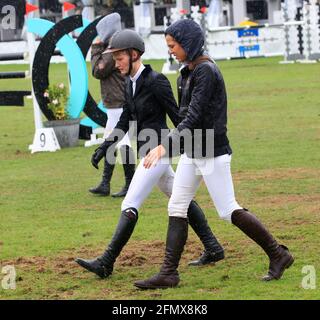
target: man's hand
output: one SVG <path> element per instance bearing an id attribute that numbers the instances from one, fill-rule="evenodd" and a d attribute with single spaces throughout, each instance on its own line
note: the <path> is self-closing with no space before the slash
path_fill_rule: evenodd
<path id="1" fill-rule="evenodd" d="M 102 42 L 100 38 L 98 37 L 97 37 L 94 42 L 94 44 L 101 44 Z"/>
<path id="2" fill-rule="evenodd" d="M 159 145 L 148 153 L 144 160 L 144 164 L 143 164 L 146 169 L 156 166 L 157 162 L 166 154 L 166 150 L 161 144 Z"/>
<path id="3" fill-rule="evenodd" d="M 105 151 L 100 148 L 97 148 L 92 156 L 91 161 L 92 165 L 97 169 L 99 169 L 98 164 L 103 157 L 105 157 L 106 153 Z"/>

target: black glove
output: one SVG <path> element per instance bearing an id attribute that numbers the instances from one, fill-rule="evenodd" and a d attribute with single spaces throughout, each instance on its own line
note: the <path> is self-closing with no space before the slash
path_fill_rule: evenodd
<path id="1" fill-rule="evenodd" d="M 111 141 L 105 140 L 95 151 L 95 152 L 92 156 L 91 161 L 92 165 L 97 169 L 99 169 L 98 166 L 98 164 L 102 158 L 106 156 L 107 152 L 110 147 L 115 151 L 116 145 L 114 142 L 115 141 Z"/>
<path id="2" fill-rule="evenodd" d="M 103 150 L 103 149 L 99 147 L 100 148 L 97 148 L 92 156 L 91 161 L 92 165 L 97 169 L 99 169 L 98 164 L 103 157 L 105 157 L 106 153 L 107 152 Z"/>

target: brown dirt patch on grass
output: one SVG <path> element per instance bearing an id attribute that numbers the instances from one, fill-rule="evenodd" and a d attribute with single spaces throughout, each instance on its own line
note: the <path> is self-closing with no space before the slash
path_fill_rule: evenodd
<path id="1" fill-rule="evenodd" d="M 67 250 L 56 256 L 52 257 L 21 257 L 14 259 L 1 261 L 3 265 L 13 265 L 20 270 L 36 272 L 40 274 L 50 272 L 60 276 L 67 275 L 77 274 L 81 269 L 74 261 L 76 257 L 81 257 L 85 259 L 91 259 L 101 255 L 103 248 L 93 248 L 85 246 L 76 250 Z M 116 262 L 115 268 L 141 267 L 146 268 L 157 265 L 160 266 L 163 260 L 165 248 L 165 242 L 158 240 L 153 241 L 131 241 L 123 250 Z M 193 234 L 188 240 L 181 259 L 181 265 L 186 265 L 190 261 L 198 258 L 203 250 L 203 245 Z M 233 259 L 241 259 L 242 253 L 227 243 L 222 243 L 228 254 L 228 258 Z M 251 241 L 247 239 L 243 239 L 243 244 L 246 245 Z"/>
<path id="2" fill-rule="evenodd" d="M 302 179 L 318 177 L 320 174 L 320 169 L 312 168 L 279 168 L 277 169 L 272 169 L 248 171 L 240 171 L 233 173 L 233 177 L 235 181 L 248 180 L 271 180 L 286 179 L 290 178 L 295 179 Z"/>
<path id="3" fill-rule="evenodd" d="M 279 207 L 288 206 L 294 204 L 300 205 L 311 204 L 316 204 L 316 203 L 320 204 L 320 193 L 318 194 L 283 194 L 268 196 L 261 197 L 257 197 L 257 199 L 256 203 L 259 204 L 265 205 L 270 208 L 275 207 Z"/>

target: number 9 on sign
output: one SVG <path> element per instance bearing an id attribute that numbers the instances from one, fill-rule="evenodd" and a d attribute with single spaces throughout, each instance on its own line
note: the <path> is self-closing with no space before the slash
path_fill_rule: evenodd
<path id="1" fill-rule="evenodd" d="M 32 153 L 42 151 L 52 151 L 52 152 L 60 149 L 60 146 L 57 139 L 54 131 L 53 128 L 40 128 L 42 129 L 37 129 L 36 132 L 32 146 Z"/>
<path id="2" fill-rule="evenodd" d="M 41 148 L 44 148 L 46 143 L 46 135 L 42 132 L 40 135 L 40 144 Z"/>

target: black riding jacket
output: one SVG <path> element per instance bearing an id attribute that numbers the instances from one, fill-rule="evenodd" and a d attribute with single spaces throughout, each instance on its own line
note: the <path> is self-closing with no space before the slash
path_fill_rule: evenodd
<path id="1" fill-rule="evenodd" d="M 152 70 L 151 65 L 146 65 L 137 81 L 134 97 L 132 94 L 132 83 L 129 77 L 126 77 L 125 90 L 125 102 L 123 106 L 123 111 L 117 124 L 112 132 L 101 147 L 107 150 L 112 144 L 115 148 L 116 141 L 120 141 L 123 136 L 129 129 L 130 121 L 136 121 L 137 125 L 137 130 L 138 144 L 137 142 L 138 153 L 140 157 L 145 156 L 148 151 L 161 143 L 161 131 L 163 129 L 168 129 L 166 118 L 166 113 L 176 127 L 180 121 L 179 114 L 179 110 L 172 91 L 170 83 L 164 75 Z M 153 129 L 156 133 L 156 140 L 151 147 L 141 152 L 141 147 L 151 140 L 141 134 L 143 129 Z M 118 129 L 124 134 L 119 134 Z M 162 133 L 166 136 L 168 132 Z M 149 132 L 145 132 L 147 136 Z"/>
<path id="2" fill-rule="evenodd" d="M 204 36 L 203 32 L 199 26 L 195 24 L 191 24 L 189 20 L 182 20 L 177 23 L 173 24 L 166 29 L 165 34 L 169 34 L 179 43 L 186 53 L 186 57 L 187 66 L 181 70 L 181 75 L 178 81 L 180 115 L 183 119 L 175 131 L 167 137 L 167 141 L 163 141 L 165 146 L 170 143 L 175 144 L 180 141 L 183 134 L 182 130 L 187 129 L 191 131 L 194 139 L 192 152 L 185 151 L 188 156 L 197 158 L 200 152 L 200 157 L 216 157 L 225 154 L 231 154 L 232 153 L 227 136 L 227 98 L 225 86 L 223 78 L 216 64 L 205 54 L 203 49 L 204 41 Z M 206 129 L 214 129 L 214 139 L 212 137 L 212 132 L 208 132 L 209 137 L 206 136 Z M 202 140 L 202 146 L 196 144 L 196 138 L 200 136 Z M 210 148 L 206 149 L 206 141 L 213 141 L 214 141 L 214 148 L 210 142 Z M 204 153 L 208 150 L 208 154 Z"/>
<path id="3" fill-rule="evenodd" d="M 227 136 L 227 96 L 224 81 L 221 73 L 216 64 L 211 61 L 204 61 L 197 65 L 194 70 L 190 70 L 187 66 L 181 70 L 181 74 L 178 80 L 179 114 L 181 119 L 183 119 L 177 127 L 178 132 L 188 128 L 192 131 L 195 129 L 214 129 L 214 156 L 216 157 L 228 153 L 232 153 Z M 202 147 L 205 147 L 206 130 L 202 130 Z"/>

